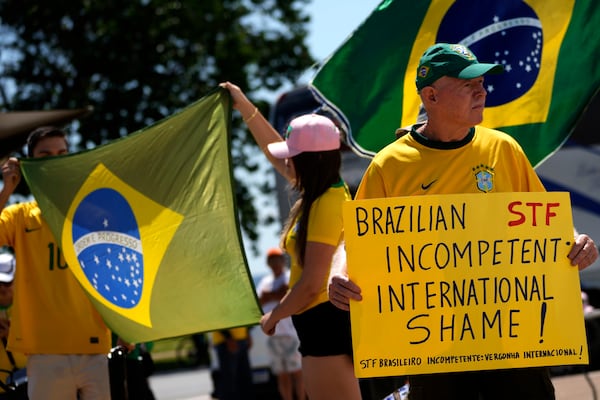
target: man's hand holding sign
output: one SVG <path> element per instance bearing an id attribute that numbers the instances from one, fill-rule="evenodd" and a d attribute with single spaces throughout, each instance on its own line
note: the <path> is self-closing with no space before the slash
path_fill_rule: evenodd
<path id="1" fill-rule="evenodd" d="M 549 365 L 584 364 L 588 362 L 578 271 L 570 265 L 567 255 L 573 246 L 573 229 L 569 197 L 567 193 L 496 193 L 483 196 L 476 194 L 444 195 L 376 199 L 348 202 L 343 212 L 349 277 L 362 289 L 362 301 L 350 303 L 356 376 L 362 377 L 508 368 Z"/>

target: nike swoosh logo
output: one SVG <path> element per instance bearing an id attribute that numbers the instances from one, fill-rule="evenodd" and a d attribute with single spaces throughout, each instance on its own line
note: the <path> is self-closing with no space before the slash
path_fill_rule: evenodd
<path id="1" fill-rule="evenodd" d="M 40 228 L 42 227 L 29 228 L 25 227 L 25 232 L 28 233 L 42 229 Z"/>
<path id="2" fill-rule="evenodd" d="M 429 183 L 425 185 L 426 184 L 421 184 L 421 189 L 423 190 L 427 190 L 438 180 L 436 179 L 434 180 Z"/>

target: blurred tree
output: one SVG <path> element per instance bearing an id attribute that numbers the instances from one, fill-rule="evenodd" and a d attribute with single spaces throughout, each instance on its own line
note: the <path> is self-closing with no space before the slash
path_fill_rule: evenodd
<path id="1" fill-rule="evenodd" d="M 94 106 L 94 113 L 80 121 L 78 132 L 81 138 L 79 148 L 90 148 L 109 140 L 126 135 L 169 115 L 201 97 L 223 80 L 229 80 L 238 84 L 251 96 L 258 89 L 276 90 L 285 83 L 292 83 L 314 62 L 304 41 L 309 18 L 302 8 L 309 0 L 135 0 L 131 1 L 91 0 L 59 0 L 48 3 L 28 0 L 1 0 L 0 5 L 0 56 L 3 82 L 11 82 L 17 92 L 9 100 L 6 88 L 0 86 L 4 111 L 68 108 L 77 108 L 89 105 Z M 237 180 L 236 192 L 242 228 L 255 247 L 258 224 L 272 223 L 277 216 L 270 216 L 260 222 L 248 182 Z M 251 173 L 257 170 L 256 148 L 236 117 L 234 121 L 232 152 L 234 168 Z M 274 189 L 264 176 L 256 184 L 260 191 L 268 192 Z M 263 112 L 268 113 L 268 103 L 254 98 Z"/>

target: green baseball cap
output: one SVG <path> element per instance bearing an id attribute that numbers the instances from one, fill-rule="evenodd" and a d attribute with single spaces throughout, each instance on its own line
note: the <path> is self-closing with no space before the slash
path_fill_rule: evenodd
<path id="1" fill-rule="evenodd" d="M 471 79 L 482 76 L 487 73 L 496 74 L 503 72 L 504 68 L 499 64 L 479 63 L 475 55 L 465 46 L 458 44 L 438 43 L 428 48 L 420 59 L 416 77 L 416 85 L 418 90 L 430 85 L 442 76 L 446 76 L 463 79 Z"/>

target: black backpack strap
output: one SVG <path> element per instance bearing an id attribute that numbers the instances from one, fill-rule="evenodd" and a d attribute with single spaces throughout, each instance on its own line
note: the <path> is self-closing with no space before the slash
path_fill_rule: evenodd
<path id="1" fill-rule="evenodd" d="M 16 389 L 12 386 L 4 382 L 0 379 L 0 388 L 6 392 L 10 392 L 15 390 Z M 0 373 L 5 373 L 9 375 L 13 372 L 4 369 L 0 369 Z"/>
<path id="2" fill-rule="evenodd" d="M 5 351 L 13 368 L 13 371 L 17 370 L 18 368 L 16 365 L 16 363 L 14 357 L 11 352 L 7 349 L 7 340 L 6 338 L 2 338 L 2 342 L 4 346 Z"/>

